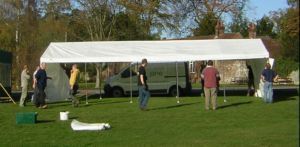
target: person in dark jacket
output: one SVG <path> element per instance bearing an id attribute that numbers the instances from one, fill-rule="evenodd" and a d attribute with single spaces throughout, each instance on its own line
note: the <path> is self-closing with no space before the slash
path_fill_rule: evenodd
<path id="1" fill-rule="evenodd" d="M 252 67 L 249 65 L 247 65 L 248 73 L 248 82 L 247 80 L 248 84 L 247 82 L 248 86 L 248 89 L 247 96 L 251 96 L 252 94 L 251 95 L 252 90 L 252 86 L 255 92 L 254 78 L 253 71 L 252 72 Z"/>
<path id="2" fill-rule="evenodd" d="M 46 95 L 44 91 L 47 85 L 47 79 L 52 79 L 51 77 L 47 77 L 47 74 L 45 70 L 46 66 L 46 64 L 45 63 L 41 63 L 40 66 L 40 68 L 35 75 L 35 78 L 33 86 L 35 86 L 32 88 L 36 88 L 37 86 L 37 94 L 35 103 L 36 107 L 44 109 L 45 109 L 49 106 L 47 106 L 45 101 Z"/>

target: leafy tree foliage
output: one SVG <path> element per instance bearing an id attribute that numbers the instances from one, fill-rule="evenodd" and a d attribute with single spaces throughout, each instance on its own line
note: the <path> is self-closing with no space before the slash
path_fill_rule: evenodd
<path id="1" fill-rule="evenodd" d="M 196 36 L 207 35 L 211 35 L 215 34 L 215 27 L 217 23 L 218 20 L 214 13 L 209 13 L 202 18 L 201 19 L 199 25 L 196 29 L 193 30 L 193 35 Z"/>
<path id="2" fill-rule="evenodd" d="M 257 20 L 257 24 L 256 29 L 257 36 L 269 36 L 273 38 L 277 37 L 276 36 L 276 34 L 273 30 L 274 28 L 274 24 L 273 22 L 268 16 L 264 16 L 259 20 Z"/>

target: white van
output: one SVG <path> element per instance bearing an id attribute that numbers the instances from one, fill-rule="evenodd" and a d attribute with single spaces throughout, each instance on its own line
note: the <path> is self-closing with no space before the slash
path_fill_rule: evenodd
<path id="1" fill-rule="evenodd" d="M 171 96 L 177 96 L 176 77 L 176 63 L 148 63 L 146 68 L 147 82 L 151 94 L 168 94 Z M 137 77 L 137 72 L 138 68 L 137 64 L 132 64 L 125 68 L 118 74 L 108 78 L 105 83 L 104 90 L 106 95 L 115 97 L 119 97 L 130 94 L 131 88 L 134 94 L 138 94 Z M 178 79 L 179 95 L 190 93 L 191 89 L 191 84 L 189 80 L 188 64 L 185 62 L 177 62 L 178 72 Z M 131 74 L 130 70 L 132 71 Z M 130 80 L 131 79 L 131 83 Z"/>

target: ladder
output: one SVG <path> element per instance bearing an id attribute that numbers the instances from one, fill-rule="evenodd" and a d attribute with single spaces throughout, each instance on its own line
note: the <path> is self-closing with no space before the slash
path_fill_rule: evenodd
<path id="1" fill-rule="evenodd" d="M 7 96 L 5 97 L 0 97 L 0 99 L 3 99 L 11 101 L 15 104 L 16 104 L 12 97 L 11 96 L 7 91 L 3 85 L 2 84 L 1 82 L 0 84 L 0 88 L 2 88 L 4 92 L 5 92 Z"/>

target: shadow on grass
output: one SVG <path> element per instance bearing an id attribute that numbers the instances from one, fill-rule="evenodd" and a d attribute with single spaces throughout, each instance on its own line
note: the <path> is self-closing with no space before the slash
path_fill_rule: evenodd
<path id="1" fill-rule="evenodd" d="M 273 102 L 275 103 L 283 101 L 289 101 L 296 100 L 296 98 L 287 97 L 289 98 L 280 97 L 282 98 L 274 98 Z"/>
<path id="2" fill-rule="evenodd" d="M 219 106 L 218 109 L 223 109 L 228 107 L 232 107 L 242 105 L 249 104 L 253 102 L 251 101 L 246 101 L 248 102 L 244 102 L 232 103 L 233 104 Z"/>
<path id="3" fill-rule="evenodd" d="M 95 105 L 100 105 L 104 104 L 104 105 L 108 104 L 112 104 L 125 103 L 129 103 L 129 102 L 128 100 L 124 101 L 126 100 L 118 101 L 113 101 L 102 99 L 97 101 L 88 102 L 88 104 L 85 104 L 85 101 L 83 100 L 80 101 L 79 107 L 87 107 Z"/>
<path id="4" fill-rule="evenodd" d="M 74 117 L 69 117 L 70 120 L 77 119 L 79 118 L 76 116 L 72 116 Z"/>
<path id="5" fill-rule="evenodd" d="M 299 97 L 299 94 L 298 89 L 276 89 L 274 90 L 273 91 L 273 101 L 274 103 L 283 101 L 287 101 L 296 100 L 296 98 L 291 98 L 298 95 Z"/>
<path id="6" fill-rule="evenodd" d="M 37 120 L 37 123 L 48 123 L 55 122 L 55 120 Z"/>
<path id="7" fill-rule="evenodd" d="M 199 102 L 195 102 L 193 103 L 179 104 L 170 106 L 162 107 L 160 107 L 148 109 L 148 111 L 155 110 L 169 109 L 176 108 L 184 106 L 195 105 L 193 104 L 201 103 Z"/>

